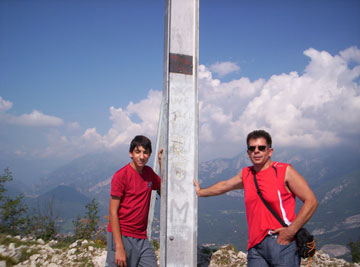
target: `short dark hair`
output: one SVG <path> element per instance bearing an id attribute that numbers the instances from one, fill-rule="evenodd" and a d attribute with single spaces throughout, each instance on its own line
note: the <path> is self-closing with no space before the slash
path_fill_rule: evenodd
<path id="1" fill-rule="evenodd" d="M 247 146 L 249 146 L 249 143 L 250 139 L 254 139 L 263 138 L 265 139 L 268 146 L 271 147 L 272 145 L 272 139 L 269 133 L 263 130 L 255 130 L 251 132 L 250 132 L 247 137 Z"/>
<path id="2" fill-rule="evenodd" d="M 136 135 L 132 141 L 131 141 L 130 145 L 129 152 L 133 152 L 136 147 L 142 146 L 144 149 L 149 151 L 149 153 L 152 153 L 152 148 L 150 139 L 142 135 Z"/>

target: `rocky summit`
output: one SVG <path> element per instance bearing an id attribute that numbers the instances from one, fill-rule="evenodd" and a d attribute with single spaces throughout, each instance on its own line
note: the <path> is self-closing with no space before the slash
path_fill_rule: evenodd
<path id="1" fill-rule="evenodd" d="M 64 244 L 54 240 L 46 242 L 40 239 L 35 240 L 29 237 L 25 237 L 15 236 L 17 237 L 6 236 L 2 241 L 0 248 L 0 267 L 17 266 L 15 267 L 35 266 L 59 267 L 62 266 L 84 266 L 101 267 L 105 266 L 106 253 L 106 249 L 103 244 L 99 245 L 97 242 L 85 240 L 78 240 L 69 245 L 64 246 Z M 198 250 L 198 267 L 217 267 L 221 266 L 232 267 L 238 267 L 247 266 L 246 253 L 236 250 L 232 245 L 225 245 L 218 248 L 206 246 L 200 246 Z M 347 266 L 360 267 L 359 263 L 349 263 L 342 259 L 332 258 L 327 254 L 323 253 L 322 251 L 318 251 L 311 261 L 310 266 L 316 267 L 321 266 L 332 266 L 343 267 Z M 300 266 L 308 266 L 308 259 L 303 260 Z M 157 250 L 156 254 L 159 259 L 159 251 Z"/>
<path id="2" fill-rule="evenodd" d="M 215 249 L 211 249 L 208 247 L 200 247 L 198 255 L 198 267 L 226 267 L 243 267 L 247 266 L 247 254 L 241 251 L 237 251 L 233 246 L 229 245 L 225 245 Z M 360 267 L 360 263 L 349 263 L 342 259 L 332 258 L 327 254 L 322 252 L 323 251 L 318 251 L 311 260 L 310 265 L 308 259 L 302 259 L 301 266 L 322 267 L 329 266 L 344 267 L 351 266 L 356 267 Z"/>
<path id="3" fill-rule="evenodd" d="M 0 267 L 15 266 L 19 267 L 40 266 L 54 267 L 67 266 L 85 266 L 102 267 L 105 265 L 106 251 L 105 247 L 99 247 L 95 242 L 86 240 L 79 240 L 69 245 L 65 246 L 57 241 L 53 240 L 46 243 L 41 239 L 34 240 L 34 239 L 27 237 L 22 238 L 19 236 L 14 237 L 8 236 L 3 240 L 3 244 L 0 245 Z"/>

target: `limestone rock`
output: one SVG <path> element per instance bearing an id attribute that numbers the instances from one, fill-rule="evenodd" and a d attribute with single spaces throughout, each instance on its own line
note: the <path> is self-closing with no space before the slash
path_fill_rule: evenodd
<path id="1" fill-rule="evenodd" d="M 50 267 L 71 266 L 88 266 L 101 267 L 105 266 L 106 254 L 107 256 L 106 248 L 98 248 L 94 242 L 86 240 L 78 240 L 70 245 L 66 248 L 57 248 L 57 241 L 53 240 L 48 242 L 39 239 L 35 240 L 29 237 L 23 238 L 19 236 L 15 237 L 7 236 L 12 242 L 7 245 L 0 245 L 0 256 L 5 257 L 11 257 L 15 263 L 14 267 L 46 266 Z M 198 248 L 198 266 L 203 267 L 238 267 L 247 266 L 247 253 L 240 251 L 230 245 L 222 246 L 218 248 L 213 245 L 209 246 L 204 245 Z M 342 259 L 332 258 L 321 250 L 316 253 L 311 262 L 310 267 L 316 267 L 334 266 L 341 267 L 360 267 L 359 263 L 349 263 Z M 308 265 L 309 259 L 303 260 L 300 265 L 304 267 Z M 0 260 L 0 267 L 6 267 L 6 261 Z M 155 253 L 159 262 L 160 253 L 158 249 Z M 28 255 L 26 259 L 22 253 Z"/>
<path id="2" fill-rule="evenodd" d="M 45 241 L 41 239 L 39 239 L 38 238 L 37 243 L 43 245 L 45 244 Z"/>

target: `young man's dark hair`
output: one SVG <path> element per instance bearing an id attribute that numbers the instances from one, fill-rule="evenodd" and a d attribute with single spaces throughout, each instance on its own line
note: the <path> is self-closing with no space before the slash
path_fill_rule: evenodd
<path id="1" fill-rule="evenodd" d="M 253 139 L 264 138 L 266 141 L 270 149 L 272 145 L 272 140 L 270 134 L 263 130 L 255 130 L 251 132 L 250 132 L 247 137 L 247 146 L 249 146 L 249 140 Z"/>
<path id="2" fill-rule="evenodd" d="M 133 152 L 136 147 L 141 146 L 150 153 L 152 153 L 152 148 L 151 141 L 146 137 L 142 135 L 136 135 L 132 141 L 131 141 L 130 145 L 129 152 Z"/>

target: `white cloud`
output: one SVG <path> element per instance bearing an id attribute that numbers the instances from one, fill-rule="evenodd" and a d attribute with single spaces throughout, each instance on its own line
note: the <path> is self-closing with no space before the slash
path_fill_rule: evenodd
<path id="1" fill-rule="evenodd" d="M 357 47 L 353 46 L 344 50 L 339 53 L 342 58 L 349 63 L 349 62 L 353 61 L 357 63 L 360 63 L 360 51 Z"/>
<path id="2" fill-rule="evenodd" d="M 0 96 L 0 112 L 3 112 L 8 110 L 11 109 L 11 108 L 13 104 L 12 102 L 5 100 Z"/>
<path id="3" fill-rule="evenodd" d="M 64 122 L 63 119 L 53 116 L 45 114 L 37 110 L 33 110 L 30 114 L 23 114 L 19 116 L 12 115 L 6 112 L 11 109 L 13 105 L 13 103 L 9 101 L 5 100 L 0 96 L 0 112 L 3 112 L 0 115 L 0 120 L 5 123 L 18 125 L 25 126 L 36 127 L 59 126 L 63 125 Z"/>
<path id="4" fill-rule="evenodd" d="M 71 131 L 79 130 L 81 128 L 78 122 L 71 122 L 67 124 L 67 128 Z"/>
<path id="5" fill-rule="evenodd" d="M 213 152 L 220 151 L 227 151 L 233 155 L 238 150 L 238 141 L 245 145 L 245 137 L 247 133 L 255 129 L 265 129 L 271 133 L 277 146 L 290 146 L 309 147 L 332 146 L 346 141 L 344 137 L 352 136 L 359 139 L 360 127 L 360 86 L 356 81 L 360 76 L 360 66 L 355 64 L 360 62 L 360 50 L 354 46 L 334 56 L 325 51 L 318 51 L 312 48 L 305 51 L 304 54 L 309 57 L 310 61 L 302 75 L 293 72 L 274 75 L 266 81 L 260 79 L 252 82 L 244 78 L 227 83 L 222 83 L 218 80 L 213 79 L 210 73 L 198 75 L 203 78 L 200 81 L 200 140 L 203 146 L 214 146 Z M 200 71 L 207 72 L 206 68 L 202 67 Z"/>
<path id="6" fill-rule="evenodd" d="M 113 122 L 112 127 L 103 138 L 105 146 L 110 148 L 122 144 L 128 144 L 135 135 L 140 134 L 152 137 L 156 135 L 158 123 L 161 101 L 161 92 L 159 91 L 150 90 L 147 98 L 137 103 L 130 102 L 126 109 L 110 107 L 110 111 L 111 115 L 110 118 Z M 139 122 L 135 122 L 130 118 L 134 115 L 141 120 Z"/>
<path id="7" fill-rule="evenodd" d="M 359 140 L 360 126 L 360 87 L 358 82 L 360 75 L 360 50 L 354 46 L 335 55 L 311 48 L 303 52 L 309 58 L 309 62 L 302 74 L 292 72 L 274 75 L 267 80 L 261 79 L 252 81 L 245 77 L 226 82 L 214 78 L 210 70 L 204 65 L 199 66 L 199 104 L 200 118 L 199 123 L 200 159 L 223 156 L 233 156 L 245 147 L 245 138 L 247 133 L 255 129 L 265 129 L 271 133 L 275 147 L 283 146 L 314 147 L 334 146 L 344 142 L 348 139 Z M 138 102 L 130 102 L 126 108 L 114 107 L 109 108 L 112 127 L 103 135 L 97 132 L 96 128 L 88 128 L 80 135 L 68 136 L 52 129 L 48 136 L 48 146 L 46 150 L 38 153 L 44 156 L 54 156 L 73 157 L 90 152 L 117 148 L 122 145 L 128 145 L 133 135 L 142 134 L 148 136 L 154 140 L 157 132 L 162 91 L 150 90 L 148 96 Z M 33 119 L 48 118 L 47 125 L 51 120 L 61 124 L 62 120 L 58 120 L 54 117 L 38 116 L 34 113 L 26 119 Z"/>
<path id="8" fill-rule="evenodd" d="M 64 123 L 63 119 L 57 117 L 44 114 L 41 112 L 37 110 L 33 110 L 30 114 L 23 114 L 17 117 L 16 116 L 12 116 L 8 118 L 8 122 L 12 124 L 20 125 L 25 126 L 42 126 L 40 127 L 47 126 L 60 126 Z"/>
<path id="9" fill-rule="evenodd" d="M 125 145 L 127 146 L 135 135 L 142 134 L 152 138 L 156 137 L 161 100 L 161 91 L 150 90 L 147 98 L 140 101 L 138 103 L 130 102 L 126 109 L 111 107 L 109 109 L 112 126 L 106 134 L 102 135 L 97 132 L 96 128 L 87 128 L 81 136 L 67 136 L 61 135 L 59 131 L 51 131 L 48 135 L 48 146 L 45 151 L 38 151 L 36 156 L 49 157 L 51 156 L 60 157 L 74 158 L 87 153 L 96 152 L 108 149 L 116 149 L 120 146 Z M 133 115 L 138 118 L 137 122 L 132 120 Z"/>
<path id="10" fill-rule="evenodd" d="M 215 73 L 220 77 L 222 77 L 233 72 L 239 71 L 240 69 L 240 68 L 237 64 L 233 62 L 228 61 L 226 62 L 218 62 L 214 64 L 213 64 L 209 67 L 210 71 L 211 71 Z"/>

